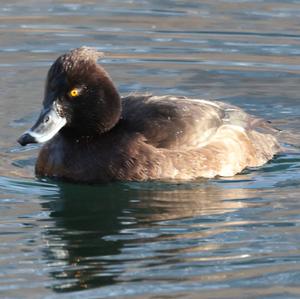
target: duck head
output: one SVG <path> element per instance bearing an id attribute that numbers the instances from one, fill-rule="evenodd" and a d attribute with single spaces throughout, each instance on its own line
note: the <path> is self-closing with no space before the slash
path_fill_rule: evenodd
<path id="1" fill-rule="evenodd" d="M 41 113 L 33 127 L 24 133 L 17 141 L 23 146 L 30 143 L 40 143 L 48 141 L 58 133 L 77 137 L 86 136 L 92 136 L 104 133 L 114 127 L 119 120 L 121 112 L 121 102 L 120 97 L 112 81 L 109 76 L 103 68 L 97 64 L 97 59 L 104 55 L 92 48 L 84 47 L 73 50 L 57 58 L 49 70 L 46 82 L 43 106 Z"/>

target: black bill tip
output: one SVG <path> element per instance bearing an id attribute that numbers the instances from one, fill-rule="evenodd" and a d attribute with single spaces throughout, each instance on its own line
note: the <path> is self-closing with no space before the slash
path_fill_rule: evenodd
<path id="1" fill-rule="evenodd" d="M 25 133 L 17 140 L 20 145 L 24 146 L 31 143 L 37 143 L 36 139 L 31 135 L 29 133 Z"/>

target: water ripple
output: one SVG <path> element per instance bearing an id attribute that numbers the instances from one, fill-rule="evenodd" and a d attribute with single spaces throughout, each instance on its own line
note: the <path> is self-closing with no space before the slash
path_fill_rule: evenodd
<path id="1" fill-rule="evenodd" d="M 56 2 L 31 0 L 27 2 L 16 0 L 12 2 L 4 1 L 0 11 L 0 33 L 1 37 L 0 62 L 1 77 L 0 88 L 0 183 L 1 295 L 8 298 L 33 298 L 37 296 L 45 298 L 116 298 L 198 298 L 200 293 L 202 298 L 298 298 L 300 273 L 300 211 L 299 200 L 300 168 L 299 133 L 300 125 L 299 86 L 300 70 L 298 61 L 300 38 L 298 15 L 299 7 L 298 1 L 258 0 L 183 1 L 177 0 L 149 1 L 128 0 L 124 1 L 112 0 L 82 2 L 77 0 Z M 237 176 L 185 183 L 170 182 L 120 183 L 95 186 L 84 186 L 36 180 L 33 171 L 39 146 L 21 148 L 16 142 L 17 137 L 31 125 L 42 106 L 44 80 L 48 67 L 59 54 L 82 45 L 93 46 L 106 53 L 106 57 L 101 61 L 123 93 L 134 92 L 149 92 L 157 94 L 177 94 L 207 98 L 218 98 L 240 106 L 253 114 L 271 119 L 274 125 L 282 130 L 279 135 L 285 151 L 261 168 L 248 169 Z"/>

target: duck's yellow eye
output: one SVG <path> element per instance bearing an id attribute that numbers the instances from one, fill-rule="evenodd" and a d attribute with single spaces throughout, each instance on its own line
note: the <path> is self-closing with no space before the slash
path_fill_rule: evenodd
<path id="1" fill-rule="evenodd" d="M 72 97 L 77 97 L 79 94 L 79 90 L 76 88 L 75 88 L 73 89 L 69 92 L 69 95 Z"/>

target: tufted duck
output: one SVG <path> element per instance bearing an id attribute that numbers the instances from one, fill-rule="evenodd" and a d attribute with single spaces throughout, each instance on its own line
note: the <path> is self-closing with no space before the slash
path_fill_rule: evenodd
<path id="1" fill-rule="evenodd" d="M 235 106 L 220 102 L 174 96 L 133 95 L 125 97 L 120 96 L 110 77 L 96 61 L 102 54 L 91 48 L 83 47 L 73 50 L 59 57 L 50 68 L 47 78 L 42 111 L 35 125 L 21 136 L 18 141 L 23 146 L 30 143 L 45 143 L 40 151 L 35 168 L 37 176 L 56 178 L 75 182 L 88 183 L 132 180 L 136 181 L 153 180 L 190 180 L 201 177 L 210 178 L 217 176 L 232 176 L 248 167 L 262 166 L 281 149 L 268 122 L 254 117 Z"/>

